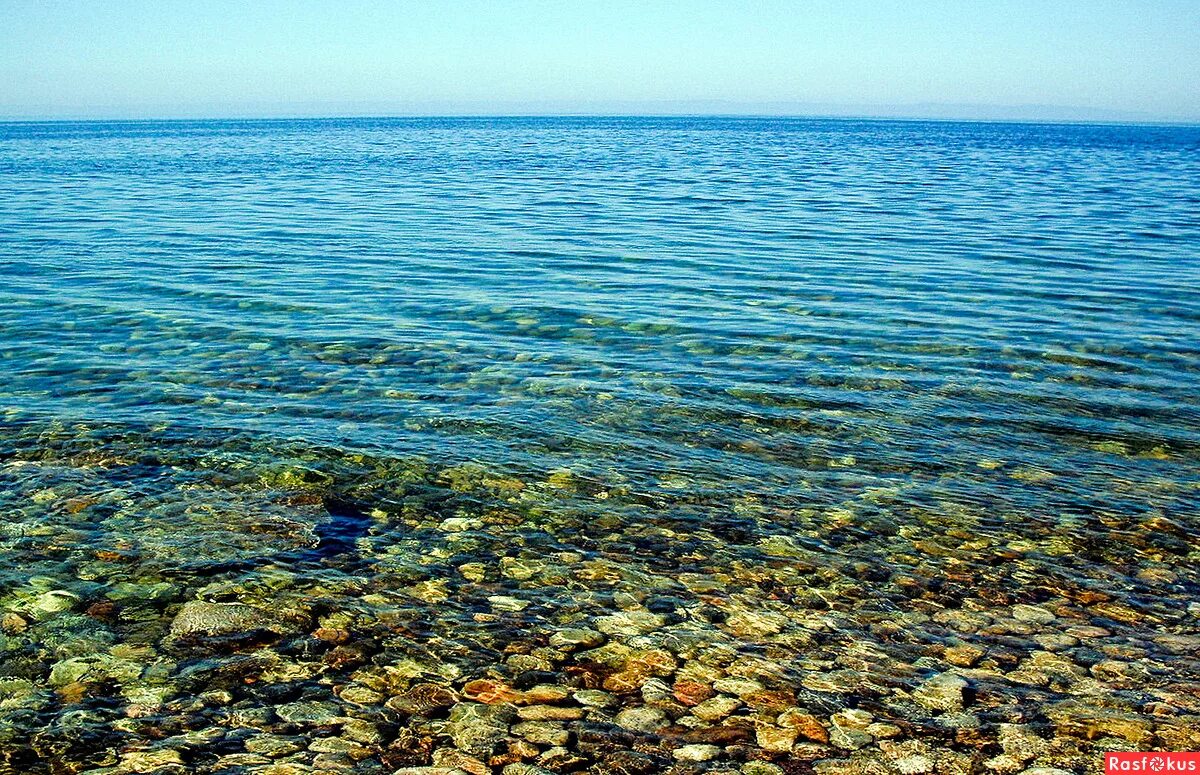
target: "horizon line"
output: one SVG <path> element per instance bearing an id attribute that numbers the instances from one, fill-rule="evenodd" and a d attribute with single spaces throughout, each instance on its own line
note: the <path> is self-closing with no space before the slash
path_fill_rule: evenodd
<path id="1" fill-rule="evenodd" d="M 810 118 L 888 120 L 1060 123 L 1200 124 L 1200 115 L 1187 111 L 1154 111 L 1095 106 L 1014 101 L 993 103 L 924 100 L 863 102 L 782 99 L 754 100 L 693 97 L 674 99 L 585 99 L 485 100 L 448 98 L 412 100 L 261 100 L 240 101 L 202 100 L 189 103 L 147 102 L 125 104 L 55 105 L 50 103 L 0 106 L 0 122 L 96 121 L 255 120 L 430 118 L 619 117 Z"/>
<path id="2" fill-rule="evenodd" d="M 1200 118 L 1091 118 L 940 116 L 914 114 L 828 113 L 676 112 L 672 113 L 566 112 L 450 112 L 446 113 L 332 113 L 323 115 L 311 114 L 250 114 L 242 115 L 200 114 L 193 116 L 150 115 L 144 116 L 117 116 L 37 117 L 0 115 L 1 124 L 164 123 L 238 121 L 253 122 L 290 121 L 502 119 L 742 119 L 825 120 L 894 122 L 1039 124 L 1044 125 L 1124 125 L 1200 127 Z"/>

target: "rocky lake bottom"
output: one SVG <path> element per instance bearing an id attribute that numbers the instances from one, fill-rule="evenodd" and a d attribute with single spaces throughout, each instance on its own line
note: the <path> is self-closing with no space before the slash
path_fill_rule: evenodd
<path id="1" fill-rule="evenodd" d="M 452 467 L 298 448 L 264 466 L 232 446 L 163 445 L 153 434 L 113 435 L 80 427 L 53 427 L 6 450 L 0 470 L 9 509 L 19 502 L 23 519 L 5 521 L 5 564 L 35 572 L 3 595 L 0 761 L 13 772 L 183 772 L 542 773 L 546 772 L 975 773 L 1050 775 L 1096 766 L 1104 750 L 1191 749 L 1200 745 L 1200 602 L 1183 602 L 1198 583 L 1186 526 L 1160 515 L 1096 528 L 1093 541 L 1062 535 L 1050 524 L 990 524 L 969 511 L 907 509 L 899 492 L 869 491 L 833 510 L 781 512 L 769 499 L 750 497 L 727 503 L 671 499 L 561 469 L 536 480 L 468 464 Z"/>

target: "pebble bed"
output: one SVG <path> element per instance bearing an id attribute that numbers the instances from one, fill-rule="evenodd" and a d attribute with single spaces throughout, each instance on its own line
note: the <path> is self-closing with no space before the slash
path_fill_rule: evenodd
<path id="1" fill-rule="evenodd" d="M 1 596 L 0 767 L 12 773 L 370 773 L 446 775 L 569 773 L 980 773 L 1044 775 L 1095 771 L 1105 750 L 1200 748 L 1200 607 L 1194 545 L 1185 526 L 1160 515 L 1113 525 L 1107 541 L 1035 520 L 988 522 L 969 509 L 930 512 L 904 505 L 897 492 L 869 491 L 833 510 L 787 509 L 753 496 L 722 504 L 684 495 L 676 499 L 560 469 L 536 478 L 466 464 L 450 467 L 292 446 L 263 464 L 243 453 L 254 441 L 177 443 L 158 435 L 58 425 L 14 434 L 0 467 L 5 493 L 4 558 L 33 574 Z"/>

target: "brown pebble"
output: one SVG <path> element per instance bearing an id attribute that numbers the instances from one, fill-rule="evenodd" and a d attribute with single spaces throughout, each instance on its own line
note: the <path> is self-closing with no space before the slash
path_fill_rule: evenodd
<path id="1" fill-rule="evenodd" d="M 763 690 L 749 693 L 741 698 L 745 703 L 755 710 L 778 714 L 794 706 L 796 702 L 795 694 L 785 690 Z"/>
<path id="2" fill-rule="evenodd" d="M 801 737 L 819 743 L 828 743 L 829 739 L 828 731 L 817 717 L 798 708 L 792 708 L 780 714 L 776 723 L 781 727 L 793 729 L 798 732 Z"/>
<path id="3" fill-rule="evenodd" d="M 611 675 L 603 681 L 602 687 L 609 691 L 620 694 L 626 694 L 638 691 L 648 678 L 644 673 L 623 671 Z"/>
<path id="4" fill-rule="evenodd" d="M 313 636 L 322 641 L 337 643 L 344 643 L 349 640 L 350 634 L 347 630 L 340 628 L 335 628 L 321 627 L 314 631 Z"/>
<path id="5" fill-rule="evenodd" d="M 965 643 L 952 646 L 946 648 L 943 656 L 946 661 L 956 666 L 967 667 L 973 666 L 985 653 L 984 649 L 969 643 Z"/>
<path id="6" fill-rule="evenodd" d="M 673 688 L 673 696 L 681 703 L 689 707 L 694 706 L 712 697 L 716 693 L 710 685 L 692 681 L 678 681 Z"/>
<path id="7" fill-rule="evenodd" d="M 504 753 L 491 756 L 488 763 L 493 767 L 502 767 L 536 757 L 541 753 L 539 747 L 522 739 L 508 740 L 507 749 Z"/>
<path id="8" fill-rule="evenodd" d="M 58 693 L 63 704 L 67 705 L 80 703 L 87 696 L 89 688 L 88 685 L 82 682 L 76 681 L 64 685 L 58 688 Z"/>
<path id="9" fill-rule="evenodd" d="M 342 645 L 336 647 L 327 653 L 324 658 L 324 662 L 331 667 L 338 669 L 360 665 L 367 661 L 365 656 L 359 649 Z"/>
<path id="10" fill-rule="evenodd" d="M 459 701 L 455 692 L 447 687 L 432 683 L 424 682 L 415 685 L 402 694 L 391 698 L 386 703 L 387 707 L 402 713 L 421 716 L 438 709 L 450 707 Z"/>
<path id="11" fill-rule="evenodd" d="M 433 752 L 433 763 L 437 766 L 461 770 L 471 775 L 491 775 L 492 770 L 489 765 L 477 758 L 455 749 L 443 748 Z"/>
<path id="12" fill-rule="evenodd" d="M 1064 593 L 1068 598 L 1084 605 L 1090 605 L 1111 599 L 1111 595 L 1102 591 L 1083 589 L 1077 590 L 1068 590 Z"/>
<path id="13" fill-rule="evenodd" d="M 117 615 L 117 607 L 112 601 L 104 600 L 92 604 L 86 610 L 87 615 L 95 619 L 109 621 L 116 619 Z"/>
<path id="14" fill-rule="evenodd" d="M 607 672 L 602 666 L 593 664 L 585 665 L 568 665 L 564 671 L 572 684 L 585 689 L 597 689 L 602 685 L 603 677 Z"/>
<path id="15" fill-rule="evenodd" d="M 740 725 L 723 725 L 686 731 L 682 735 L 682 739 L 690 743 L 703 743 L 724 746 L 747 742 L 754 738 L 754 730 L 748 726 Z"/>
<path id="16" fill-rule="evenodd" d="M 503 683 L 486 679 L 479 679 L 467 683 L 463 688 L 464 695 L 470 699 L 487 704 L 514 703 L 522 699 L 522 694 Z"/>
<path id="17" fill-rule="evenodd" d="M 94 498 L 90 497 L 81 497 L 68 500 L 65 504 L 66 511 L 70 514 L 77 514 L 98 501 Z"/>
<path id="18" fill-rule="evenodd" d="M 565 687 L 550 685 L 540 685 L 524 691 L 522 694 L 522 701 L 527 704 L 544 704 L 561 702 L 569 698 L 571 694 L 571 690 Z"/>

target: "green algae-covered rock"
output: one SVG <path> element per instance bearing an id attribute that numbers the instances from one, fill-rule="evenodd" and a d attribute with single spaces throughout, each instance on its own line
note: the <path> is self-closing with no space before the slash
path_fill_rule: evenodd
<path id="1" fill-rule="evenodd" d="M 268 611 L 239 603 L 217 603 L 195 600 L 184 604 L 171 623 L 168 638 L 174 640 L 203 636 L 226 636 L 244 634 L 258 630 L 281 631 L 283 627 L 280 621 Z"/>

